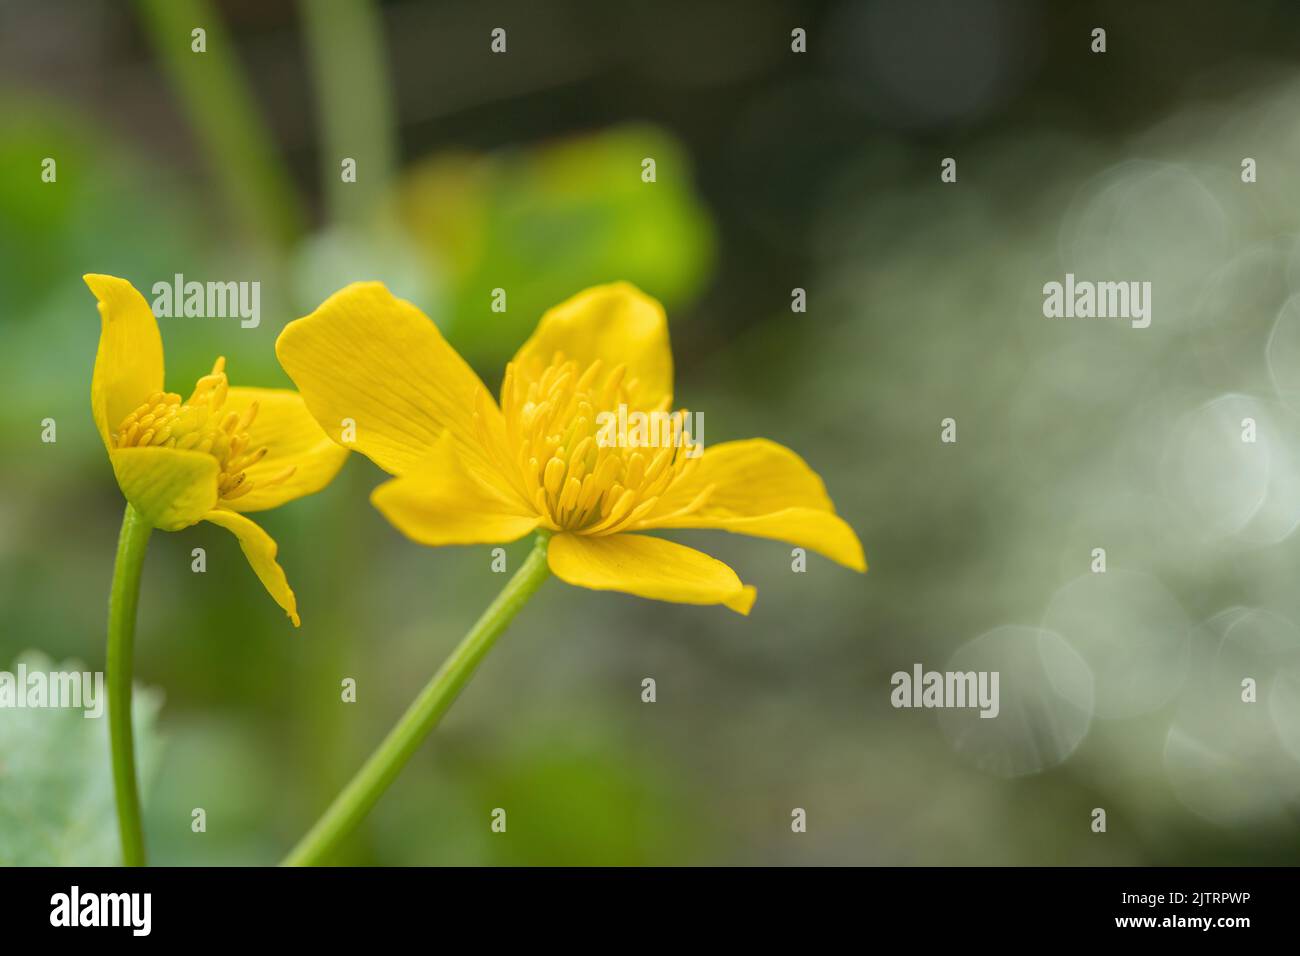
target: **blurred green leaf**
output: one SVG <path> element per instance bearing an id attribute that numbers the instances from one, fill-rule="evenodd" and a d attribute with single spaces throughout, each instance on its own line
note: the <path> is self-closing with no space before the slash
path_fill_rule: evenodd
<path id="1" fill-rule="evenodd" d="M 422 802 L 423 819 L 388 820 L 384 843 L 395 852 L 411 853 L 411 863 L 457 864 L 489 861 L 495 865 L 653 865 L 688 864 L 704 858 L 716 845 L 722 822 L 690 772 L 643 735 L 635 724 L 571 713 L 512 729 L 494 746 L 484 746 L 480 739 L 473 748 L 439 756 L 434 790 L 439 794 L 435 812 Z M 506 810 L 505 833 L 492 832 L 493 810 Z"/>
<path id="2" fill-rule="evenodd" d="M 713 222 L 692 189 L 692 174 L 685 149 L 668 134 L 649 126 L 629 126 L 543 145 L 483 156 L 461 154 L 435 157 L 409 170 L 397 194 L 402 222 L 430 260 L 430 271 L 444 273 L 447 284 L 443 328 L 470 361 L 500 362 L 524 341 L 543 311 L 591 285 L 621 279 L 631 281 L 672 307 L 693 298 L 711 271 L 714 248 Z M 655 158 L 657 182 L 643 183 L 640 166 L 645 157 Z M 506 290 L 507 311 L 492 312 L 492 291 Z"/>
<path id="3" fill-rule="evenodd" d="M 94 303 L 80 277 L 88 271 L 124 275 L 148 293 L 148 282 L 186 270 L 204 258 L 199 251 L 210 242 L 192 201 L 185 197 L 182 181 L 145 153 L 115 141 L 96 120 L 55 101 L 14 101 L 0 96 L 0 375 L 8 385 L 8 398 L 0 412 L 0 448 L 30 448 L 34 425 L 47 416 L 58 421 L 60 447 L 100 455 L 90 423 L 87 394 L 100 326 Z M 43 159 L 55 159 L 56 181 L 41 181 Z M 183 353 L 168 346 L 168 368 L 175 370 Z"/>
<path id="4" fill-rule="evenodd" d="M 0 224 L 0 284 L 6 313 L 0 330 L 44 324 L 35 313 L 56 291 L 79 285 L 82 272 L 97 271 L 131 276 L 138 272 L 167 274 L 178 258 L 196 255 L 205 237 L 192 201 L 186 198 L 184 183 L 150 156 L 144 144 L 118 143 L 97 120 L 59 102 L 17 101 L 0 97 Z M 42 182 L 42 162 L 47 158 L 55 160 L 57 180 Z"/>
<path id="5" fill-rule="evenodd" d="M 0 864 L 21 866 L 52 865 L 108 866 L 120 864 L 120 849 L 109 756 L 107 715 L 88 719 L 81 708 L 0 709 Z M 137 688 L 132 702 L 141 790 L 152 776 L 161 749 L 153 727 L 163 699 L 160 692 Z M 72 660 L 57 664 L 40 652 L 25 652 L 13 663 L 13 673 L 22 663 L 28 672 L 84 671 L 81 664 Z"/>

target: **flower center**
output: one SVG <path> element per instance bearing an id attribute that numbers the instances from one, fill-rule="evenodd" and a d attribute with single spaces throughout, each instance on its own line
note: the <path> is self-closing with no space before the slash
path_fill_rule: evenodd
<path id="1" fill-rule="evenodd" d="M 584 369 L 558 352 L 546 368 L 521 369 L 513 361 L 507 367 L 501 393 L 508 440 L 521 476 L 519 488 L 553 529 L 591 534 L 611 534 L 634 525 L 654 509 L 666 489 L 692 469 L 702 448 L 689 434 L 687 410 L 669 412 L 666 398 L 659 408 L 631 412 L 635 425 L 628 429 L 628 395 L 635 391 L 635 381 L 625 381 L 626 365 L 607 370 L 599 359 Z M 706 495 L 684 510 L 697 510 Z"/>
<path id="2" fill-rule="evenodd" d="M 220 471 L 218 480 L 219 500 L 229 501 L 247 494 L 253 486 L 245 471 L 264 457 L 268 450 L 265 446 L 251 449 L 248 431 L 257 415 L 259 407 L 255 401 L 241 414 L 235 411 L 222 414 L 229 390 L 224 357 L 218 357 L 210 373 L 198 379 L 190 398 L 183 403 L 179 394 L 156 392 L 126 417 L 112 435 L 113 448 L 160 446 L 211 454 L 217 461 Z M 290 468 L 259 482 L 260 486 L 279 484 L 292 475 L 296 468 Z"/>

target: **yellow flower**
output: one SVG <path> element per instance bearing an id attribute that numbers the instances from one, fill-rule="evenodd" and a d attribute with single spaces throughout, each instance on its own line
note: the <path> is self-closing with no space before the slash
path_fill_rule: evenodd
<path id="1" fill-rule="evenodd" d="M 206 520 L 233 532 L 254 572 L 297 627 L 300 622 L 293 593 L 276 559 L 277 543 L 244 513 L 269 509 L 327 486 L 348 454 L 324 433 L 293 390 L 229 387 L 222 358 L 218 358 L 211 373 L 200 378 L 188 400 L 164 391 L 164 357 L 158 324 L 146 300 L 129 282 L 112 276 L 89 274 L 83 278 L 97 299 L 102 324 L 91 389 L 93 416 L 123 495 L 151 526 L 173 532 Z"/>
<path id="2" fill-rule="evenodd" d="M 601 412 L 634 411 L 668 413 L 672 400 L 672 358 L 663 306 L 625 282 L 590 288 L 548 312 L 506 369 L 499 404 L 426 316 L 378 283 L 356 283 L 331 296 L 313 314 L 288 324 L 276 343 L 279 360 L 328 434 L 342 441 L 345 426 L 356 432 L 350 444 L 395 477 L 375 490 L 371 501 L 403 534 L 425 545 L 505 543 L 541 528 L 552 532 L 547 559 L 555 576 L 573 585 L 689 604 L 721 604 L 747 615 L 756 594 L 725 564 L 692 548 L 638 532 L 682 528 L 714 528 L 785 541 L 812 549 L 860 572 L 867 567 L 855 532 L 836 514 L 821 479 L 792 450 L 763 439 L 719 443 L 697 455 L 689 442 L 661 447 L 622 447 L 601 436 Z M 684 410 L 672 416 L 672 436 L 681 435 Z"/>

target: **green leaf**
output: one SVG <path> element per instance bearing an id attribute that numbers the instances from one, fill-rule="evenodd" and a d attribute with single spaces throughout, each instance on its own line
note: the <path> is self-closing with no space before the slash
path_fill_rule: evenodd
<path id="1" fill-rule="evenodd" d="M 665 303 L 670 315 L 695 297 L 713 269 L 714 231 L 709 213 L 695 193 L 687 151 L 672 136 L 654 126 L 636 125 L 488 155 L 444 154 L 410 168 L 398 192 L 399 215 L 407 232 L 445 284 L 444 294 L 430 311 L 454 345 L 471 361 L 494 367 L 525 340 L 544 311 L 592 285 L 626 279 Z M 642 181 L 642 160 L 656 159 L 656 182 Z M 506 291 L 506 311 L 492 312 L 493 289 Z"/>

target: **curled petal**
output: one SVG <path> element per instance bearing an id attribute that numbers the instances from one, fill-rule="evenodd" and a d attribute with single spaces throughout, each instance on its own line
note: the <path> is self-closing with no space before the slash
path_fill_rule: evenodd
<path id="1" fill-rule="evenodd" d="M 615 590 L 657 600 L 698 605 L 721 604 L 741 614 L 748 615 L 757 591 L 744 584 L 729 566 L 697 550 L 663 539 L 642 535 L 621 534 L 604 537 L 558 534 L 550 539 L 548 554 L 550 569 L 562 580 L 570 584 L 597 590 Z"/>
<path id="2" fill-rule="evenodd" d="M 814 550 L 857 571 L 867 570 L 861 543 L 852 528 L 836 514 L 821 478 L 792 450 L 763 438 L 723 443 L 706 448 L 698 464 L 667 490 L 654 512 L 640 522 L 637 529 L 710 528 L 781 540 Z M 702 505 L 690 507 L 702 499 Z"/>
<path id="3" fill-rule="evenodd" d="M 224 509 L 215 509 L 204 515 L 203 519 L 226 529 L 235 535 L 249 564 L 270 595 L 286 613 L 295 627 L 300 626 L 300 619 L 296 609 L 296 598 L 287 581 L 286 575 L 276 560 L 278 546 L 272 537 L 256 523 L 243 515 Z"/>
<path id="4" fill-rule="evenodd" d="M 815 551 L 855 571 L 866 572 L 867 566 L 862 546 L 855 532 L 843 519 L 833 513 L 807 508 L 790 508 L 756 516 L 689 515 L 659 522 L 653 527 L 680 529 L 693 528 L 718 529 L 740 534 L 783 541 Z"/>
<path id="5" fill-rule="evenodd" d="M 92 412 L 96 426 L 107 449 L 112 452 L 110 436 L 113 429 L 150 396 L 163 390 L 164 374 L 163 348 L 157 322 L 145 298 L 126 280 L 107 275 L 87 274 L 83 279 L 97 299 L 101 320 L 101 331 L 91 384 Z"/>

